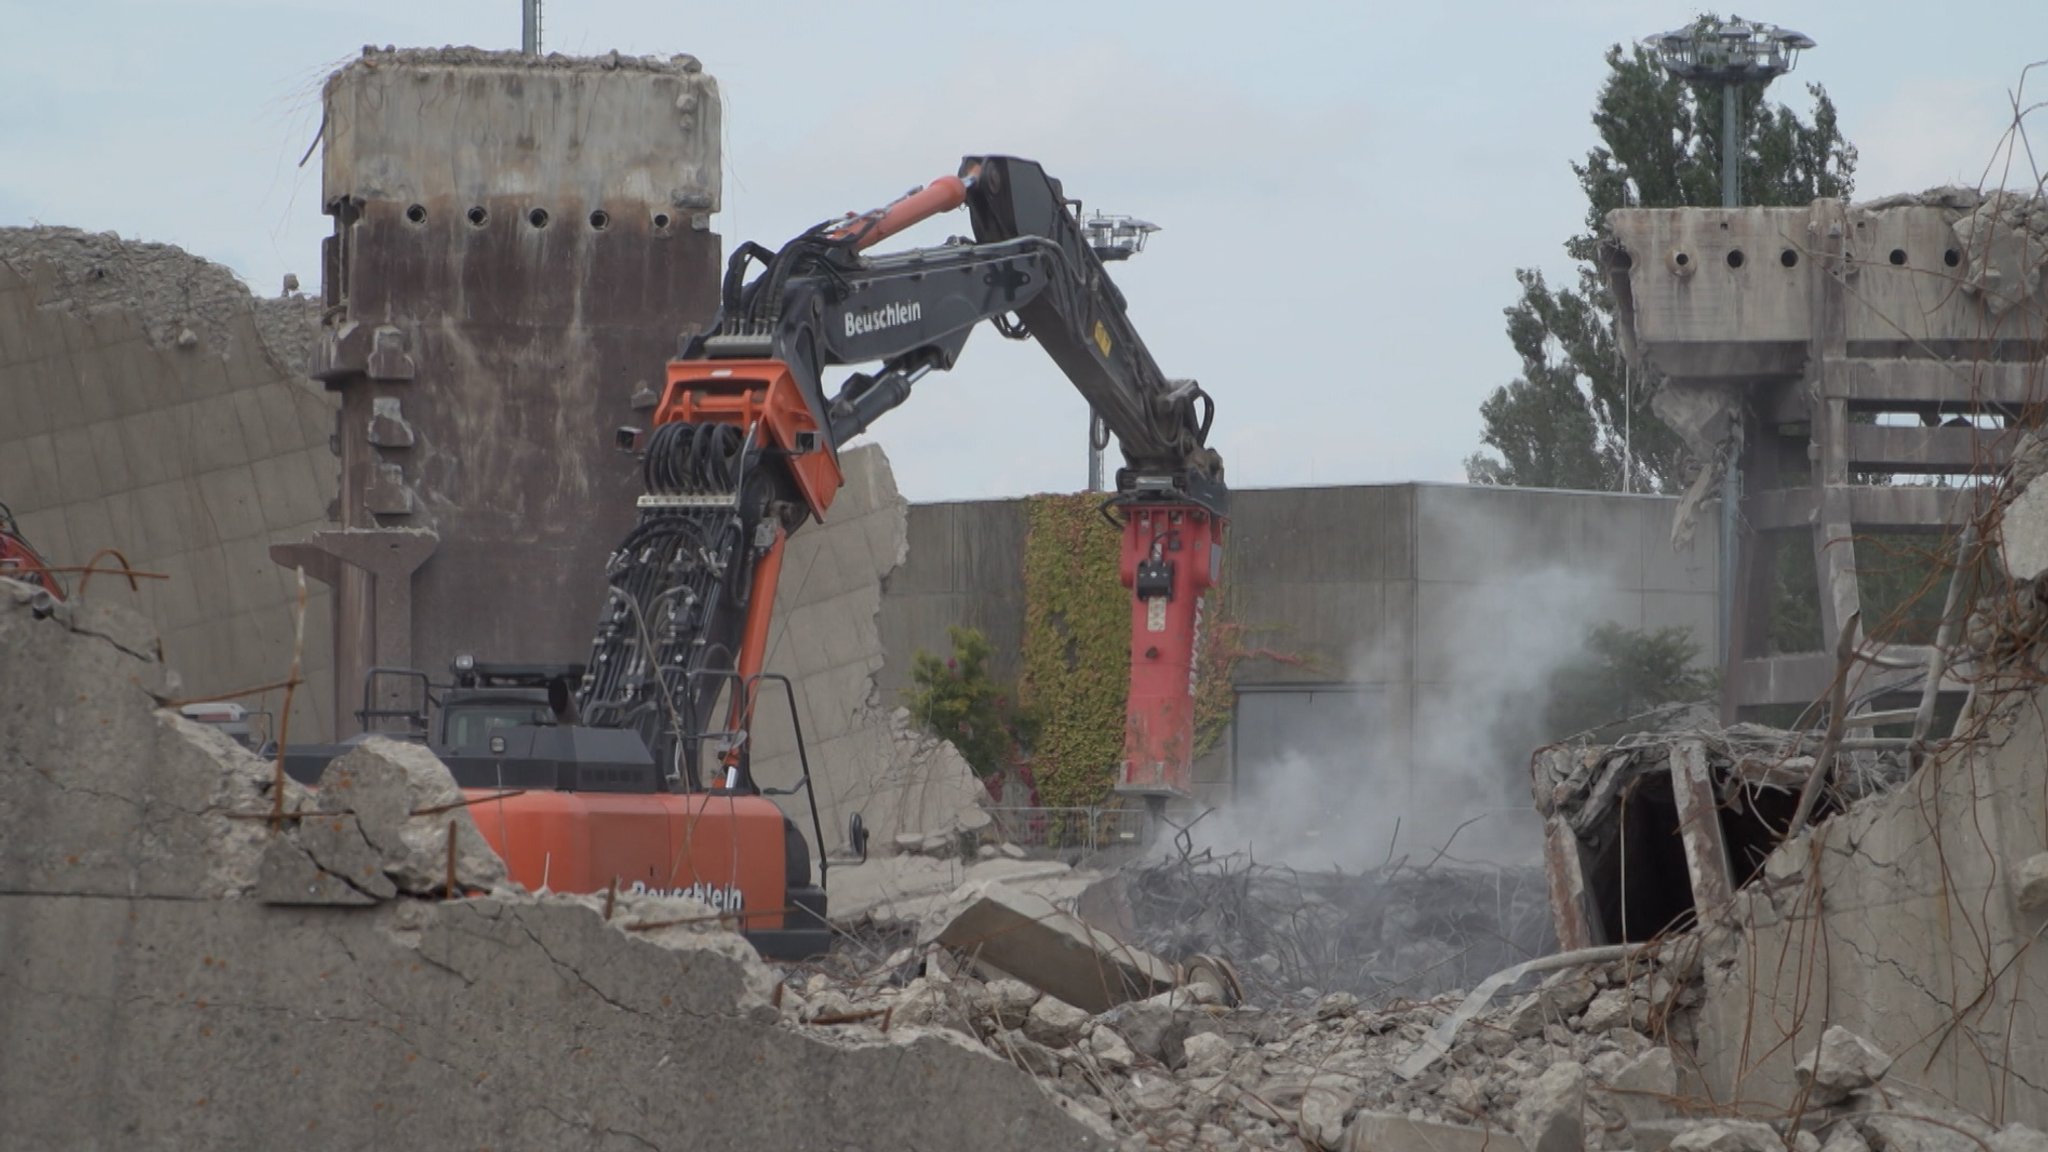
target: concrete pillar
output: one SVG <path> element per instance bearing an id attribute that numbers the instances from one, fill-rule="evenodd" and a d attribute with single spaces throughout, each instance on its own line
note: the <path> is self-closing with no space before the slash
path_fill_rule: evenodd
<path id="1" fill-rule="evenodd" d="M 606 556 L 631 525 L 640 485 L 635 461 L 613 449 L 615 428 L 641 419 L 681 338 L 714 315 L 721 244 L 709 225 L 720 199 L 720 105 L 716 84 L 692 57 L 573 60 L 453 49 L 367 53 L 328 79 L 322 197 L 335 229 L 325 248 L 325 319 L 315 375 L 342 396 L 340 535 L 308 541 L 292 555 L 332 554 L 344 562 L 307 570 L 337 582 L 336 651 L 339 717 L 357 709 L 361 668 L 405 662 L 434 672 L 460 651 L 503 660 L 583 660 L 603 597 Z M 403 533 L 376 544 L 369 533 Z"/>

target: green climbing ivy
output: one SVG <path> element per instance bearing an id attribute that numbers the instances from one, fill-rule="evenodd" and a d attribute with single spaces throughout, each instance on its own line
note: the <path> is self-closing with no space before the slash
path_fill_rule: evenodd
<path id="1" fill-rule="evenodd" d="M 1039 495 L 1029 501 L 1024 563 L 1025 614 L 1020 698 L 1039 720 L 1033 774 L 1041 802 L 1049 806 L 1091 806 L 1108 797 L 1121 759 L 1129 669 L 1129 610 L 1118 572 L 1121 536 L 1098 512 L 1099 494 Z"/>

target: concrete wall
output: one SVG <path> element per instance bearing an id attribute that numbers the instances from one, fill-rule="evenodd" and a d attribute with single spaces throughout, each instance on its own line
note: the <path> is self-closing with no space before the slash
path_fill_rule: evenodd
<path id="1" fill-rule="evenodd" d="M 96 575 L 86 592 L 92 600 L 126 603 L 147 614 L 161 632 L 166 657 L 182 672 L 187 697 L 222 693 L 283 680 L 291 664 L 296 581 L 267 556 L 269 546 L 325 525 L 337 465 L 329 446 L 335 408 L 296 363 L 288 367 L 278 354 L 314 328 L 310 301 L 255 301 L 227 270 L 171 248 L 58 229 L 0 230 L 0 502 L 12 507 L 28 540 L 55 566 L 81 565 L 102 549 L 117 549 L 136 569 L 163 574 L 134 593 L 116 576 Z M 304 661 L 307 685 L 294 696 L 292 736 L 321 740 L 333 731 L 329 595 L 316 582 L 309 585 Z M 251 708 L 282 709 L 282 692 L 243 700 Z M 75 593 L 82 580 L 63 577 Z"/>
<path id="2" fill-rule="evenodd" d="M 1409 741 L 1414 731 L 1470 731 L 1476 714 L 1495 719 L 1506 699 L 1518 702 L 1593 624 L 1608 620 L 1636 628 L 1684 627 L 1711 660 L 1715 583 L 1711 539 L 1675 553 L 1668 542 L 1676 500 L 1648 496 L 1414 484 L 1406 485 L 1244 490 L 1234 493 L 1224 587 L 1230 611 L 1246 628 L 1243 644 L 1289 657 L 1245 660 L 1235 675 L 1242 693 L 1340 686 L 1368 697 L 1370 715 L 1386 717 L 1391 729 L 1371 736 L 1421 771 L 1457 767 L 1477 755 L 1504 755 L 1511 774 L 1527 752 L 1520 730 L 1455 741 Z M 901 696 L 915 650 L 946 651 L 948 625 L 979 627 L 995 643 L 999 678 L 1015 678 L 1024 607 L 1021 576 L 1027 509 L 1023 500 L 923 505 L 911 508 L 909 561 L 885 583 L 880 632 L 889 657 L 878 680 L 886 697 Z M 1219 795 L 1255 769 L 1246 750 L 1237 764 L 1229 737 L 1197 766 L 1197 780 Z"/>

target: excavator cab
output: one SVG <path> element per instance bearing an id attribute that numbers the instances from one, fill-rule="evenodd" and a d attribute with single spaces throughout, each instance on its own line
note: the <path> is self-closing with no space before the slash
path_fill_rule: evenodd
<path id="1" fill-rule="evenodd" d="M 823 858 L 813 874 L 811 846 L 775 799 L 804 796 L 815 835 L 823 843 L 799 721 L 786 678 L 759 676 L 746 695 L 753 700 L 766 680 L 788 703 L 800 772 L 787 786 L 756 786 L 745 742 L 728 731 L 691 732 L 690 747 L 739 749 L 735 774 L 704 787 L 660 762 L 635 729 L 582 725 L 567 685 L 584 675 L 581 665 L 488 663 L 458 656 L 450 683 L 434 684 L 418 669 L 375 668 L 365 676 L 363 734 L 338 744 L 288 749 L 286 771 L 302 783 L 314 785 L 327 764 L 373 734 L 422 742 L 449 768 L 481 833 L 505 862 L 512 880 L 529 889 L 584 893 L 643 892 L 694 897 L 708 905 L 767 957 L 794 961 L 821 955 L 830 948 Z"/>

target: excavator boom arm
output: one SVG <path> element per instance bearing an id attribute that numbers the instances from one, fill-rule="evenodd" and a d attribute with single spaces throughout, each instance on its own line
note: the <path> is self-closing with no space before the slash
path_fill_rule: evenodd
<path id="1" fill-rule="evenodd" d="M 669 765 L 676 786 L 698 786 L 705 741 L 721 751 L 721 782 L 748 788 L 746 737 L 783 541 L 808 518 L 823 519 L 840 484 L 837 449 L 907 398 L 918 378 L 953 366 L 973 329 L 987 320 L 1012 339 L 1036 339 L 1117 437 L 1127 464 L 1109 501 L 1124 517 L 1123 581 L 1133 594 L 1132 685 L 1121 789 L 1149 795 L 1185 793 L 1189 783 L 1202 596 L 1219 574 L 1226 497 L 1220 457 L 1206 445 L 1214 405 L 1195 382 L 1169 380 L 1156 364 L 1058 182 L 1032 161 L 990 155 L 964 160 L 959 173 L 913 191 L 887 207 L 821 224 L 773 251 L 748 243 L 735 250 L 724 281 L 720 322 L 673 361 L 644 454 L 648 494 L 641 498 L 641 521 L 610 562 L 611 589 L 578 703 L 591 723 L 636 726 Z M 964 203 L 976 239 L 891 254 L 865 255 L 876 242 Z M 828 396 L 823 374 L 832 367 L 879 363 L 879 371 L 853 374 Z M 716 700 L 736 672 L 744 688 L 730 696 L 723 729 L 709 723 Z"/>

